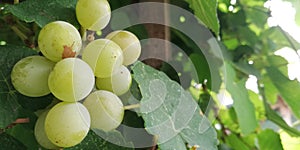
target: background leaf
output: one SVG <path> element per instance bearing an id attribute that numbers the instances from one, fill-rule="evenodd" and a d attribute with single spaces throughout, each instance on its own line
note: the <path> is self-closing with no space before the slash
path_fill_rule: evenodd
<path id="1" fill-rule="evenodd" d="M 75 146 L 70 148 L 66 148 L 66 150 L 83 150 L 81 149 L 90 150 L 121 150 L 119 149 L 126 150 L 133 150 L 133 148 L 128 148 L 113 144 L 113 143 L 108 142 L 109 140 L 109 139 L 113 138 L 119 141 L 121 145 L 126 145 L 129 147 L 133 147 L 133 144 L 129 142 L 125 141 L 125 140 L 121 134 L 117 131 L 113 131 L 105 133 L 105 132 L 99 130 L 95 131 L 90 130 L 87 136 L 81 143 Z M 109 138 L 108 139 L 104 139 L 99 136 L 100 135 L 106 135 L 105 137 Z"/>
<path id="2" fill-rule="evenodd" d="M 26 56 L 28 56 L 37 54 L 36 52 L 31 49 L 19 46 L 0 46 L 0 65 L 1 63 L 0 70 L 0 115 L 1 113 L 0 122 L 0 128 L 4 128 L 5 127 L 9 124 L 13 122 L 17 119 L 19 111 L 21 106 L 18 102 L 18 98 L 19 99 L 23 97 L 16 91 L 15 90 L 11 82 L 10 76 L 12 68 L 13 68 L 14 64 L 22 58 Z"/>
<path id="3" fill-rule="evenodd" d="M 279 134 L 270 129 L 267 129 L 258 134 L 258 139 L 259 145 L 261 150 L 283 150 L 283 148 L 281 144 L 281 140 Z"/>
<path id="4" fill-rule="evenodd" d="M 218 36 L 219 34 L 219 27 L 220 29 L 219 21 L 217 17 L 217 1 L 215 0 L 185 0 L 190 4 L 190 8 L 193 9 L 195 14 L 198 18 L 200 22 L 202 22 L 209 28 Z"/>
<path id="5" fill-rule="evenodd" d="M 245 81 L 243 80 L 236 82 L 235 81 L 235 72 L 231 65 L 227 63 L 225 63 L 226 73 L 225 85 L 227 90 L 231 95 L 234 102 L 233 103 L 233 107 L 234 107 L 237 114 L 238 120 L 240 127 L 242 133 L 246 135 L 254 131 L 257 126 L 257 123 L 255 115 L 255 111 L 254 106 L 250 100 L 248 94 L 248 92 L 245 86 Z"/>
<path id="6" fill-rule="evenodd" d="M 299 82 L 295 80 L 293 81 L 290 80 L 277 69 L 278 68 L 273 67 L 269 67 L 265 70 L 267 70 L 268 75 L 275 86 L 278 90 L 281 95 L 289 106 L 295 115 L 296 116 L 299 118 L 300 118 L 300 102 L 298 98 L 300 97 L 300 93 L 294 91 L 300 91 L 300 86 Z"/>
<path id="7" fill-rule="evenodd" d="M 9 135 L 6 133 L 0 133 L 0 137 L 1 149 L 6 150 L 10 149 L 13 150 L 22 149 L 26 149 L 26 147 L 20 142 L 13 137 Z"/>
<path id="8" fill-rule="evenodd" d="M 32 0 L 27 0 L 25 1 L 15 5 L 8 5 L 7 8 L 9 12 L 10 12 L 21 20 L 25 21 L 26 22 L 33 22 L 37 23 L 40 27 L 42 27 L 47 24 L 54 21 L 61 20 L 66 21 L 76 26 L 77 27 L 79 27 L 79 25 L 76 18 L 75 12 L 75 8 L 77 0 L 38 0 L 40 1 Z"/>

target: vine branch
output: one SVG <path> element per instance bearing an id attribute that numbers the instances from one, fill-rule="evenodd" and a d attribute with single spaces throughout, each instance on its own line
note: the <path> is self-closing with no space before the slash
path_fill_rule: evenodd
<path id="1" fill-rule="evenodd" d="M 4 131 L 13 127 L 18 124 L 29 123 L 30 121 L 30 119 L 28 118 L 20 118 L 18 119 L 17 119 L 12 123 L 8 125 L 8 126 L 2 129 L 0 129 L 0 134 L 4 132 L 6 132 Z"/>

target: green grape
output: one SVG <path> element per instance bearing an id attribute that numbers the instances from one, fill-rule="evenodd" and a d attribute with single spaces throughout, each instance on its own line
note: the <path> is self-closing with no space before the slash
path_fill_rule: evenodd
<path id="1" fill-rule="evenodd" d="M 92 90 L 94 87 L 95 82 L 95 78 L 93 74 L 93 72 L 87 63 L 78 58 L 68 58 L 62 60 L 56 64 L 52 72 L 50 73 L 48 81 L 49 87 L 54 96 L 63 101 L 69 102 L 73 102 L 81 100 L 87 96 Z"/>
<path id="2" fill-rule="evenodd" d="M 17 91 L 26 96 L 33 97 L 37 97 L 44 96 L 50 93 L 50 91 L 48 85 L 48 77 L 55 64 L 56 63 L 52 62 L 45 58 L 41 56 L 31 56 L 24 58 L 17 62 L 14 66 L 12 70 L 11 76 L 11 80 L 14 87 Z"/>
<path id="3" fill-rule="evenodd" d="M 94 129 L 100 129 L 104 131 L 110 131 L 118 127 L 122 121 L 124 114 L 124 110 L 123 105 L 120 99 L 114 94 L 108 91 L 100 90 L 94 92 L 87 97 L 83 104 L 88 110 L 90 114 L 91 118 L 91 128 Z"/>
<path id="4" fill-rule="evenodd" d="M 47 136 L 52 143 L 60 147 L 70 147 L 79 144 L 86 136 L 89 130 L 90 126 L 90 116 L 88 111 L 81 103 L 73 102 L 75 103 L 61 102 L 57 104 L 49 111 L 45 121 L 45 131 Z"/>
<path id="5" fill-rule="evenodd" d="M 78 31 L 74 26 L 67 22 L 61 21 L 56 21 L 50 23 L 43 27 L 39 34 L 38 39 L 38 44 L 41 51 L 44 56 L 51 60 L 55 62 L 57 62 L 64 58 L 73 57 L 75 57 L 79 52 L 81 48 L 82 44 L 81 36 L 80 35 Z"/>
<path id="6" fill-rule="evenodd" d="M 117 95 L 121 95 L 125 93 L 129 90 L 131 83 L 132 79 L 130 71 L 124 66 L 123 65 L 116 71 L 117 72 L 110 77 L 104 78 L 96 78 L 96 85 L 98 89 L 103 90 L 111 91 Z"/>
<path id="7" fill-rule="evenodd" d="M 90 65 L 90 66 L 93 70 L 96 77 L 103 77 L 101 78 L 109 77 L 113 74 L 116 69 L 117 68 L 121 66 L 123 62 L 123 54 L 121 48 L 116 44 L 112 41 L 107 39 L 97 39 L 88 44 L 85 48 L 82 55 L 82 59 Z"/>
<path id="8" fill-rule="evenodd" d="M 109 22 L 111 15 L 111 11 L 109 3 L 108 4 L 107 0 L 78 0 L 76 7 L 76 13 L 77 19 L 81 25 L 82 26 L 86 29 L 92 30 L 94 31 L 98 31 L 106 27 Z"/>
<path id="9" fill-rule="evenodd" d="M 47 111 L 45 111 L 39 116 L 37 121 L 36 122 L 34 130 L 34 134 L 37 141 L 42 147 L 49 149 L 59 149 L 59 147 L 53 144 L 48 138 L 45 131 L 45 120 L 47 115 L 49 111 L 48 109 Z"/>
<path id="10" fill-rule="evenodd" d="M 113 41 L 120 46 L 123 52 L 124 57 L 124 61 L 123 64 L 125 65 L 129 65 L 134 63 L 139 57 L 141 53 L 141 45 L 138 38 L 132 33 L 127 31 L 121 30 L 117 31 L 112 32 L 105 37 L 108 39 L 109 39 Z"/>

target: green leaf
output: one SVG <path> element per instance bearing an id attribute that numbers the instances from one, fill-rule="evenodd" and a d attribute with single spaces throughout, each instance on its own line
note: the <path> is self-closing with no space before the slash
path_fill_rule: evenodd
<path id="1" fill-rule="evenodd" d="M 300 131 L 299 131 L 296 129 L 291 127 L 284 121 L 282 117 L 277 114 L 269 105 L 264 99 L 264 106 L 266 111 L 266 115 L 267 119 L 273 122 L 283 129 L 285 131 L 292 136 L 300 136 Z"/>
<path id="2" fill-rule="evenodd" d="M 7 44 L 22 45 L 24 45 L 22 40 L 16 35 L 6 23 L 1 20 L 0 21 L 0 42 L 3 41 L 7 42 L 5 43 Z"/>
<path id="3" fill-rule="evenodd" d="M 0 137 L 1 149 L 6 150 L 11 150 L 26 149 L 25 145 L 24 145 L 16 139 L 8 134 L 6 133 L 0 133 Z"/>
<path id="4" fill-rule="evenodd" d="M 219 117 L 221 121 L 223 125 L 224 123 L 224 126 L 232 131 L 237 132 L 237 133 L 241 131 L 240 130 L 239 127 L 236 113 L 233 107 L 226 109 L 220 109 L 219 114 L 223 114 L 219 116 Z"/>
<path id="5" fill-rule="evenodd" d="M 7 131 L 8 135 L 9 134 L 20 141 L 21 142 L 28 148 L 26 149 L 38 149 L 39 147 L 39 145 L 36 140 L 34 135 L 34 131 L 33 129 L 29 129 L 24 126 L 25 125 L 20 124 L 18 125 L 17 125 Z"/>
<path id="6" fill-rule="evenodd" d="M 246 6 L 245 11 L 247 18 L 248 22 L 254 23 L 256 26 L 262 29 L 264 28 L 265 24 L 266 24 L 269 17 L 268 13 L 268 9 L 264 7 L 262 6 L 264 5 L 260 5 L 260 6 L 247 7 Z"/>
<path id="7" fill-rule="evenodd" d="M 272 56 L 268 56 L 267 59 L 270 67 L 274 67 L 279 69 L 278 70 L 282 73 L 287 77 L 288 77 L 288 69 L 287 65 L 289 64 L 287 60 L 284 57 L 275 55 L 270 55 Z"/>
<path id="8" fill-rule="evenodd" d="M 244 61 L 241 61 L 234 63 L 233 66 L 240 71 L 246 74 L 247 75 L 253 75 L 257 77 L 258 78 L 260 78 L 260 72 L 252 65 L 251 65 Z"/>
<path id="9" fill-rule="evenodd" d="M 249 90 L 248 91 L 249 97 L 253 104 L 254 104 L 256 117 L 259 120 L 264 120 L 266 119 L 265 114 L 265 110 L 263 102 L 263 100 L 261 100 L 260 96 L 254 92 Z"/>
<path id="10" fill-rule="evenodd" d="M 295 21 L 298 26 L 300 26 L 300 10 L 298 8 L 295 15 Z"/>
<path id="11" fill-rule="evenodd" d="M 235 82 L 235 72 L 231 65 L 229 63 L 225 63 L 226 75 L 225 83 L 227 91 L 230 93 L 234 102 L 233 105 L 237 114 L 238 120 L 241 130 L 242 133 L 246 135 L 254 131 L 257 125 L 257 123 L 255 115 L 255 111 L 253 103 L 249 100 L 248 92 L 245 86 L 245 80 L 240 80 L 242 81 Z"/>
<path id="12" fill-rule="evenodd" d="M 75 0 L 38 0 L 40 1 L 32 0 L 27 0 L 25 1 L 15 5 L 8 5 L 7 8 L 9 12 L 10 12 L 21 20 L 22 20 L 29 23 L 29 22 L 33 22 L 37 23 L 40 27 L 42 27 L 47 24 L 54 21 L 61 20 L 66 21 L 78 27 L 79 25 L 76 18 L 75 11 L 75 5 L 77 1 Z"/>
<path id="13" fill-rule="evenodd" d="M 253 48 L 247 45 L 242 45 L 238 46 L 233 52 L 232 50 L 233 61 L 237 62 L 238 61 L 244 58 L 246 58 L 250 56 L 250 55 L 254 53 L 254 52 Z"/>
<path id="14" fill-rule="evenodd" d="M 186 0 L 189 4 L 191 9 L 193 9 L 195 14 L 198 18 L 200 22 L 204 23 L 204 25 L 211 29 L 218 37 L 219 33 L 219 27 L 220 29 L 219 21 L 217 17 L 217 1 L 215 0 Z"/>
<path id="15" fill-rule="evenodd" d="M 211 83 L 211 74 L 209 66 L 207 61 L 204 55 L 202 53 L 201 55 L 196 53 L 194 53 L 189 56 L 197 72 L 199 83 L 204 83 L 205 80 L 209 81 L 208 85 L 210 89 L 211 85 L 210 85 Z"/>
<path id="16" fill-rule="evenodd" d="M 270 78 L 266 75 L 264 75 L 262 79 L 262 80 L 264 87 L 266 99 L 272 104 L 275 104 L 277 102 L 277 98 L 278 94 L 279 93 L 277 89 L 272 82 Z"/>
<path id="17" fill-rule="evenodd" d="M 289 106 L 295 115 L 296 117 L 300 118 L 300 100 L 299 102 L 300 93 L 294 91 L 300 91 L 300 85 L 298 81 L 294 80 L 290 80 L 277 69 L 279 68 L 273 67 L 268 67 L 267 69 L 266 67 L 267 73 L 268 75 L 275 86 L 278 90 L 281 95 L 285 101 Z"/>
<path id="18" fill-rule="evenodd" d="M 32 55 L 37 54 L 36 52 L 31 49 L 23 47 L 17 46 L 0 46 L 0 65 L 1 63 L 0 70 L 0 113 L 2 117 L 0 117 L 0 128 L 4 128 L 5 127 L 9 124 L 13 122 L 14 122 L 18 115 L 21 106 L 18 102 L 22 97 L 14 88 L 11 82 L 10 75 L 12 69 L 15 63 L 25 56 L 29 56 Z"/>
<path id="19" fill-rule="evenodd" d="M 295 17 L 295 21 L 298 26 L 300 26 L 300 1 L 298 0 L 289 0 L 287 1 L 291 2 L 296 12 Z"/>
<path id="20" fill-rule="evenodd" d="M 70 148 L 66 148 L 66 150 L 83 150 L 81 149 L 88 150 L 133 150 L 133 148 L 129 148 L 129 147 L 133 147 L 132 143 L 126 141 L 123 137 L 120 132 L 116 131 L 113 131 L 105 133 L 105 132 L 98 130 L 90 130 L 90 131 L 83 141 L 79 144 L 75 146 Z M 112 140 L 119 143 L 111 143 L 108 141 Z M 123 147 L 118 145 L 125 145 L 128 147 Z M 106 137 L 105 139 L 103 138 L 102 137 Z M 101 137 L 100 136 L 98 135 L 101 135 Z"/>
<path id="21" fill-rule="evenodd" d="M 179 84 L 171 80 L 162 72 L 156 70 L 138 61 L 132 68 L 135 79 L 139 85 L 143 97 L 141 101 L 141 109 L 140 107 L 141 114 L 145 122 L 145 129 L 151 134 L 158 136 L 158 144 L 161 149 L 173 149 L 184 148 L 186 142 L 190 145 L 199 145 L 201 150 L 203 148 L 212 150 L 217 149 L 217 142 L 216 132 L 210 123 L 201 112 L 197 104 L 190 94 L 183 89 Z"/>
<path id="22" fill-rule="evenodd" d="M 267 45 L 266 50 L 267 51 L 275 51 L 281 48 L 286 47 L 292 47 L 293 49 L 292 45 L 294 46 L 295 50 L 300 49 L 300 43 L 299 43 L 291 36 L 286 32 L 284 31 L 279 27 L 272 27 L 262 33 L 260 39 Z"/>
<path id="23" fill-rule="evenodd" d="M 247 146 L 242 140 L 242 139 L 235 134 L 231 134 L 225 138 L 227 144 L 228 143 L 233 149 L 240 150 L 251 150 L 250 147 Z"/>
<path id="24" fill-rule="evenodd" d="M 257 135 L 258 139 L 258 141 L 260 149 L 265 150 L 283 150 L 280 137 L 279 134 L 270 129 L 267 129 L 263 131 Z"/>
<path id="25" fill-rule="evenodd" d="M 257 44 L 258 40 L 259 40 L 254 31 L 252 31 L 249 27 L 241 26 L 242 27 L 238 27 L 238 37 L 243 45 L 248 45 L 255 46 Z"/>
<path id="26" fill-rule="evenodd" d="M 120 127 L 120 131 L 122 131 L 122 135 L 125 136 L 123 137 L 134 144 L 134 147 L 143 147 L 146 145 L 151 145 L 153 142 L 153 136 L 148 133 L 144 128 L 144 119 L 135 112 L 130 110 L 126 110 L 128 111 L 125 111 L 124 118 L 122 124 L 124 126 Z M 138 129 L 138 133 L 134 133 L 132 129 L 134 128 Z M 137 137 L 139 138 L 138 140 Z M 138 137 L 143 137 L 141 138 Z"/>

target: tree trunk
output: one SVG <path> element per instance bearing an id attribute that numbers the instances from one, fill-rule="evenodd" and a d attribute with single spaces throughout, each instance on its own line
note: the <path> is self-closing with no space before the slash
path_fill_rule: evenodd
<path id="1" fill-rule="evenodd" d="M 161 67 L 163 60 L 168 60 L 171 56 L 171 52 L 167 43 L 162 44 L 154 41 L 155 42 L 147 43 L 143 48 L 142 58 L 146 58 L 150 56 L 155 59 L 149 59 L 143 60 L 145 63 L 157 69 Z M 164 9 L 156 8 L 147 8 L 143 7 L 143 10 L 141 10 L 140 18 L 144 20 L 146 19 L 153 20 L 163 20 L 164 24 L 168 24 L 169 18 L 169 12 L 166 6 Z M 170 37 L 170 31 L 168 26 L 156 24 L 145 24 L 145 27 L 148 33 L 149 38 L 156 38 L 164 40 L 169 41 Z M 155 2 L 168 3 L 169 0 L 140 0 L 140 2 Z M 156 58 L 161 58 L 159 59 Z"/>

